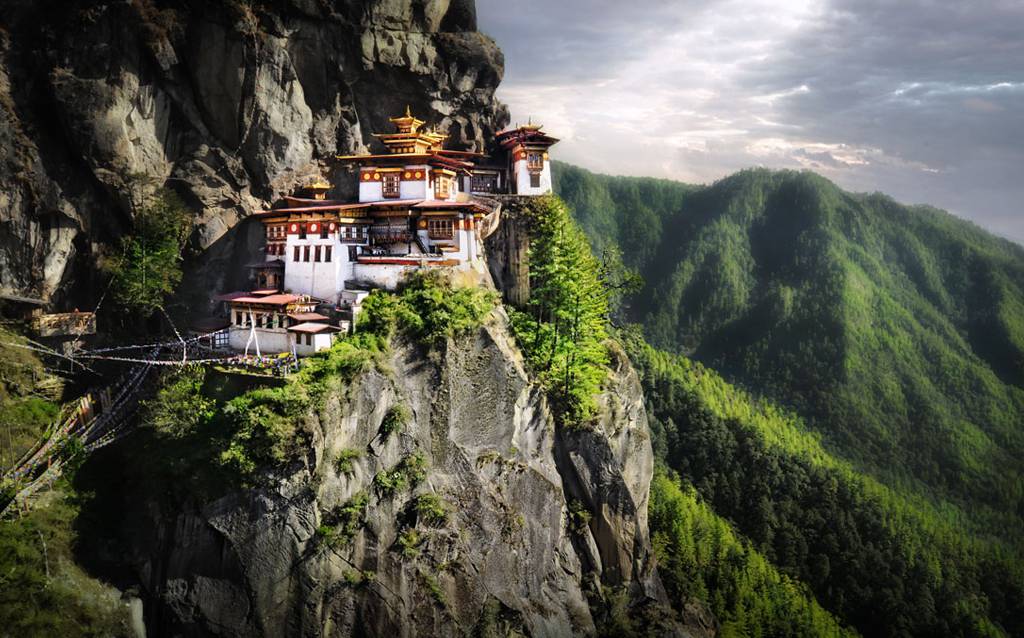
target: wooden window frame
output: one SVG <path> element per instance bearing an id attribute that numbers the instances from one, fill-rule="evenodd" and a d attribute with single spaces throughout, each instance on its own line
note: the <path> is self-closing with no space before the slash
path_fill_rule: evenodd
<path id="1" fill-rule="evenodd" d="M 401 174 L 397 172 L 387 172 L 382 174 L 382 197 L 388 199 L 396 199 L 400 198 L 401 190 Z"/>
<path id="2" fill-rule="evenodd" d="M 428 237 L 433 240 L 452 240 L 455 236 L 455 222 L 451 219 L 428 219 L 427 223 L 428 231 Z"/>

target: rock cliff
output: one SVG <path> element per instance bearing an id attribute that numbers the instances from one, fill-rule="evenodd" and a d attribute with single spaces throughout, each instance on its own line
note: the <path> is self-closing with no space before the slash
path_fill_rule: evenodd
<path id="1" fill-rule="evenodd" d="M 405 341 L 394 342 L 386 363 L 359 376 L 309 419 L 311 445 L 304 457 L 268 487 L 239 492 L 212 501 L 169 507 L 156 496 L 127 489 L 117 509 L 124 518 L 115 547 L 123 571 L 121 586 L 134 588 L 145 601 L 148 636 L 328 636 L 589 635 L 608 623 L 615 598 L 625 604 L 622 614 L 656 623 L 648 629 L 659 635 L 683 635 L 674 623 L 651 621 L 666 601 L 651 558 L 645 510 L 653 460 L 639 381 L 625 357 L 618 357 L 612 380 L 602 398 L 603 418 L 594 430 L 556 430 L 542 393 L 530 380 L 499 308 L 479 331 L 432 353 Z M 329 543 L 318 528 L 345 510 L 358 512 L 350 539 Z M 380 479 L 408 467 L 410 458 L 422 459 L 423 479 L 393 488 Z M 445 513 L 439 520 L 415 505 L 423 494 L 436 496 Z M 384 424 L 398 405 L 407 416 L 405 426 L 388 436 Z M 98 462 L 120 467 L 116 454 L 131 454 L 129 445 Z M 337 462 L 347 449 L 360 451 L 342 467 Z"/>
<path id="2" fill-rule="evenodd" d="M 371 132 L 388 129 L 387 117 L 411 106 L 419 116 L 448 130 L 453 148 L 480 148 L 508 119 L 506 108 L 492 96 L 503 74 L 503 57 L 493 41 L 477 32 L 473 0 L 359 1 L 294 0 L 263 4 L 231 0 L 203 1 L 133 0 L 126 2 L 7 0 L 0 21 L 0 291 L 41 297 L 62 305 L 92 306 L 102 292 L 94 265 L 132 225 L 130 201 L 134 189 L 148 187 L 132 176 L 143 174 L 178 191 L 195 214 L 184 293 L 229 287 L 228 273 L 245 272 L 236 266 L 252 258 L 253 228 L 239 222 L 324 166 L 331 154 L 361 151 L 372 144 Z"/>

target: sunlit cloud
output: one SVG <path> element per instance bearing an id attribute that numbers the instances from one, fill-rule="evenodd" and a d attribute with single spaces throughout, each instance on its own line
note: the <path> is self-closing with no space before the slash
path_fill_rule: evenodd
<path id="1" fill-rule="evenodd" d="M 852 190 L 884 190 L 905 201 L 931 203 L 968 217 L 1004 235 L 1024 241 L 1024 178 L 1024 37 L 1024 3 L 986 2 L 938 5 L 928 0 L 806 0 L 795 2 L 720 0 L 710 2 L 655 0 L 626 3 L 609 0 L 518 1 L 514 6 L 495 0 L 478 0 L 481 28 L 495 37 L 506 53 L 507 74 L 498 96 L 509 104 L 514 119 L 539 121 L 564 142 L 555 148 L 558 157 L 597 171 L 708 182 L 749 165 L 816 170 Z"/>

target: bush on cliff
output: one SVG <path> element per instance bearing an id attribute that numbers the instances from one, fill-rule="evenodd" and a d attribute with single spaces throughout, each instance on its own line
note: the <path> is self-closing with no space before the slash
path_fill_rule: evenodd
<path id="1" fill-rule="evenodd" d="M 153 194 L 142 199 L 135 207 L 134 230 L 122 239 L 119 255 L 105 264 L 105 270 L 112 276 L 110 292 L 115 305 L 141 313 L 146 317 L 163 304 L 165 298 L 174 291 L 181 279 L 181 252 L 187 238 L 190 224 L 188 212 L 181 200 L 170 190 L 160 189 Z"/>
<path id="2" fill-rule="evenodd" d="M 591 252 L 585 236 L 570 216 L 565 204 L 553 195 L 531 201 L 525 212 L 531 227 L 529 257 L 530 300 L 524 308 L 510 311 L 513 328 L 519 343 L 542 384 L 547 389 L 562 424 L 579 425 L 592 418 L 596 409 L 595 397 L 607 375 L 608 293 L 601 277 L 602 266 Z"/>

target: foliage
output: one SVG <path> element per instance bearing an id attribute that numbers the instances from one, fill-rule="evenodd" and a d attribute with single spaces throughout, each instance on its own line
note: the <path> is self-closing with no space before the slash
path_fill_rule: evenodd
<path id="1" fill-rule="evenodd" d="M 677 479 L 659 469 L 652 481 L 650 507 L 650 525 L 654 550 L 659 562 L 659 571 L 673 600 L 705 600 L 721 625 L 721 635 L 725 637 L 754 635 L 777 636 L 851 636 L 856 634 L 841 627 L 834 617 L 819 605 L 807 588 L 779 571 L 768 560 L 734 532 L 728 522 L 716 515 L 691 486 L 681 486 Z"/>
<path id="2" fill-rule="evenodd" d="M 573 498 L 568 504 L 568 521 L 569 527 L 575 534 L 582 534 L 587 531 L 593 515 L 583 502 Z"/>
<path id="3" fill-rule="evenodd" d="M 347 569 L 341 574 L 346 585 L 355 589 L 360 589 L 365 587 L 372 583 L 376 580 L 376 573 L 369 570 L 361 570 Z"/>
<path id="4" fill-rule="evenodd" d="M 48 374 L 43 364 L 34 352 L 17 346 L 26 344 L 26 339 L 0 327 L 0 467 L 5 469 L 11 466 L 26 452 L 35 445 L 48 429 L 59 418 L 60 407 L 50 394 L 43 395 L 39 392 L 49 385 L 60 387 L 55 378 Z"/>
<path id="5" fill-rule="evenodd" d="M 335 461 L 335 469 L 340 474 L 351 474 L 354 470 L 354 461 L 358 459 L 362 456 L 362 452 L 356 449 L 346 448 L 341 451 Z"/>
<path id="6" fill-rule="evenodd" d="M 414 487 L 426 478 L 427 462 L 422 453 L 416 452 L 404 456 L 392 470 L 382 470 L 376 474 L 373 481 L 376 488 L 383 494 L 388 495 L 400 492 L 410 487 Z"/>
<path id="7" fill-rule="evenodd" d="M 49 499 L 18 519 L 0 523 L 0 623 L 6 636 L 102 636 L 125 635 L 129 632 L 127 607 L 122 603 L 118 592 L 89 577 L 74 561 L 73 549 L 76 541 L 74 522 L 79 507 L 65 482 Z"/>
<path id="8" fill-rule="evenodd" d="M 365 516 L 369 498 L 367 494 L 361 491 L 357 493 L 343 505 L 337 507 L 325 514 L 322 525 L 317 529 L 317 535 L 326 546 L 336 548 L 343 546 L 350 542 L 361 529 L 365 523 Z"/>
<path id="9" fill-rule="evenodd" d="M 396 294 L 376 289 L 364 300 L 358 328 L 389 338 L 398 329 L 429 346 L 439 345 L 450 337 L 465 334 L 479 327 L 498 302 L 495 292 L 478 287 L 454 287 L 444 273 L 432 270 L 422 270 L 411 273 L 403 282 Z"/>
<path id="10" fill-rule="evenodd" d="M 650 189 L 651 180 L 603 177 L 558 164 L 555 187 L 571 206 L 595 247 L 616 246 L 644 278 L 644 289 L 627 301 L 627 314 L 656 347 L 689 354 L 755 394 L 742 393 L 694 361 L 675 360 L 672 374 L 659 362 L 658 382 L 645 380 L 659 452 L 695 486 L 717 513 L 730 517 L 768 559 L 811 585 L 822 604 L 867 633 L 897 634 L 912 626 L 917 633 L 1024 634 L 1019 625 L 1024 546 L 1024 302 L 1024 249 L 938 210 L 901 205 L 882 195 L 848 194 L 814 173 L 747 170 L 708 186 Z M 648 253 L 633 257 L 623 234 L 641 205 L 658 213 Z M 880 609 L 896 621 L 875 631 Z M 809 485 L 837 485 L 838 492 L 817 492 Z M 822 521 L 840 521 L 838 533 L 823 526 Z"/>
<path id="11" fill-rule="evenodd" d="M 400 533 L 396 539 L 396 546 L 403 557 L 408 558 L 415 558 L 419 552 L 419 546 L 423 541 L 419 532 L 414 528 L 407 528 Z"/>
<path id="12" fill-rule="evenodd" d="M 945 213 L 924 207 L 905 207 L 884 196 L 849 194 L 810 172 L 747 170 L 705 187 L 651 188 L 651 181 L 599 176 L 558 164 L 555 187 L 571 206 L 595 246 L 618 246 L 627 264 L 639 268 L 646 285 L 631 301 L 630 313 L 653 345 L 669 351 L 689 353 L 729 378 L 796 410 L 826 438 L 827 445 L 889 483 L 922 481 L 937 494 L 961 502 L 984 504 L 998 512 L 1024 512 L 1024 362 L 1024 249 Z M 634 210 L 640 205 L 658 211 L 660 233 L 650 235 L 652 256 L 634 261 L 621 230 L 637 223 Z"/>
<path id="13" fill-rule="evenodd" d="M 161 385 L 154 398 L 143 402 L 142 406 L 147 418 L 148 424 L 162 434 L 174 439 L 180 439 L 196 434 L 201 425 L 213 418 L 216 410 L 216 404 L 214 400 L 203 395 L 202 390 L 206 374 L 200 365 L 179 368 L 169 373 L 162 381 Z"/>
<path id="14" fill-rule="evenodd" d="M 181 279 L 181 252 L 186 240 L 190 225 L 189 213 L 178 197 L 170 190 L 160 188 L 151 194 L 140 194 L 148 187 L 137 183 L 133 188 L 137 195 L 132 198 L 139 200 L 135 206 L 132 232 L 121 240 L 120 255 L 108 262 L 106 268 L 112 278 L 110 291 L 114 302 L 123 308 L 148 315 L 163 304 L 165 298 L 173 292 Z"/>
<path id="15" fill-rule="evenodd" d="M 728 517 L 766 560 L 809 586 L 823 607 L 865 635 L 1020 635 L 1024 607 L 1024 579 L 1019 551 L 984 536 L 959 507 L 932 500 L 907 488 L 892 490 L 827 452 L 818 438 L 794 415 L 736 389 L 713 372 L 682 357 L 659 353 L 634 336 L 626 340 L 632 359 L 641 371 L 657 455 L 689 481 L 717 514 Z"/>
<path id="16" fill-rule="evenodd" d="M 608 312 L 608 294 L 599 275 L 602 267 L 593 256 L 580 229 L 572 220 L 565 205 L 552 195 L 534 200 L 525 212 L 531 222 L 529 258 L 530 300 L 525 308 L 509 312 L 515 334 L 540 382 L 548 392 L 561 422 L 566 425 L 581 425 L 593 417 L 596 407 L 595 397 L 607 375 L 608 352 L 606 348 Z"/>
<path id="17" fill-rule="evenodd" d="M 386 440 L 391 434 L 398 432 L 408 423 L 412 416 L 408 407 L 403 404 L 396 404 L 388 410 L 383 419 L 379 430 L 381 438 Z"/>
<path id="18" fill-rule="evenodd" d="M 421 571 L 419 573 L 423 582 L 431 596 L 437 603 L 443 607 L 447 607 L 447 599 L 443 590 L 434 575 Z"/>
<path id="19" fill-rule="evenodd" d="M 415 499 L 414 506 L 414 511 L 416 515 L 417 521 L 421 521 L 428 526 L 438 527 L 442 526 L 447 522 L 448 516 L 448 505 L 444 500 L 435 494 L 426 493 L 420 495 Z"/>
<path id="20" fill-rule="evenodd" d="M 226 478 L 237 483 L 251 483 L 265 470 L 281 467 L 301 448 L 306 436 L 304 424 L 307 413 L 320 408 L 327 388 L 338 387 L 377 362 L 387 342 L 373 333 L 353 335 L 337 340 L 332 348 L 306 359 L 301 371 L 289 377 L 280 387 L 262 387 L 245 391 L 235 396 L 226 396 L 211 378 L 217 375 L 200 366 L 186 366 L 164 376 L 154 397 L 144 403 L 143 419 L 163 446 L 170 445 L 177 451 L 158 455 L 168 472 L 197 479 L 193 488 L 203 482 L 212 487 Z"/>

